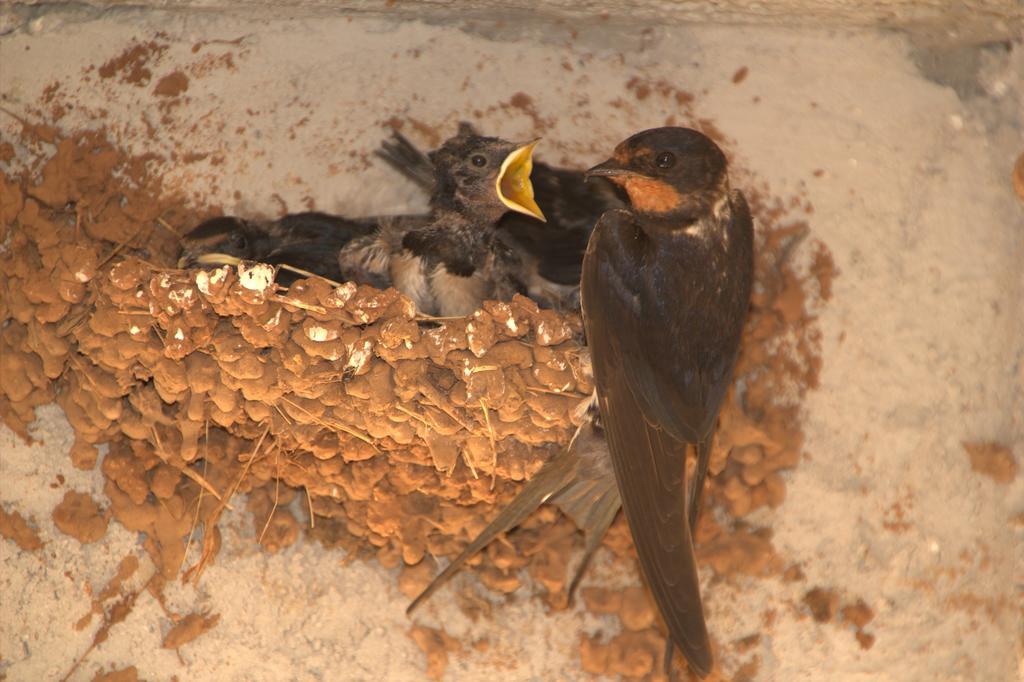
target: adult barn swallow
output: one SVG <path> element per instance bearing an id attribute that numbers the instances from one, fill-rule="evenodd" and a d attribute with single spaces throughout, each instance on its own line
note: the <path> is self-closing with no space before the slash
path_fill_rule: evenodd
<path id="1" fill-rule="evenodd" d="M 549 461 L 528 481 L 520 492 L 413 601 L 406 610 L 410 613 L 457 573 L 466 561 L 500 535 L 518 526 L 534 511 L 543 504 L 550 503 L 559 507 L 584 533 L 584 551 L 568 590 L 568 598 L 570 602 L 591 559 L 621 506 L 607 445 L 600 426 L 595 403 L 591 403 L 585 417 L 568 448 Z"/>
<path id="2" fill-rule="evenodd" d="M 625 206 L 623 193 L 612 183 L 598 178 L 586 183 L 582 171 L 557 168 L 535 161 L 531 178 L 537 203 L 543 207 L 547 222 L 542 222 L 522 212 L 507 212 L 498 222 L 500 239 L 516 251 L 522 263 L 520 278 L 526 285 L 531 296 L 541 301 L 565 297 L 569 290 L 578 287 L 583 256 L 591 232 L 597 220 L 605 211 Z M 394 132 L 390 139 L 383 141 L 376 154 L 397 171 L 432 195 L 435 183 L 434 169 L 429 157 L 398 132 Z M 470 124 L 464 122 L 459 125 L 458 137 L 466 137 L 478 134 Z"/>
<path id="3" fill-rule="evenodd" d="M 531 181 L 532 153 L 536 143 L 516 144 L 496 138 L 461 133 L 430 154 L 434 177 L 430 216 L 424 225 L 413 228 L 383 220 L 377 234 L 371 239 L 358 240 L 344 248 L 338 258 L 343 270 L 365 270 L 372 273 L 388 272 L 393 286 L 411 298 L 420 312 L 430 315 L 463 316 L 473 313 L 485 299 L 507 300 L 517 293 L 526 293 L 526 286 L 520 278 L 521 262 L 516 253 L 497 236 L 495 225 L 506 212 L 516 211 L 543 221 L 544 215 L 535 200 Z"/>
<path id="4" fill-rule="evenodd" d="M 732 375 L 751 294 L 753 274 L 753 232 L 751 216 L 742 193 L 730 190 L 725 155 L 709 138 L 692 129 L 668 127 L 639 132 L 619 145 L 611 159 L 589 170 L 587 175 L 607 178 L 623 187 L 629 198 L 629 209 L 608 211 L 597 223 L 584 258 L 581 287 L 583 318 L 591 353 L 599 405 L 623 506 L 646 579 L 669 630 L 668 655 L 673 643 L 682 650 L 692 669 L 703 678 L 711 671 L 712 658 L 703 614 L 693 540 L 714 425 Z M 688 444 L 697 445 L 697 469 L 686 506 L 685 457 Z"/>

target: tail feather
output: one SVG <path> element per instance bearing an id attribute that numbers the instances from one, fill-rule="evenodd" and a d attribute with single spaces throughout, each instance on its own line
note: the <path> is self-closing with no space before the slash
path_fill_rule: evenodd
<path id="1" fill-rule="evenodd" d="M 577 458 L 570 452 L 563 452 L 544 466 L 526 485 L 517 497 L 507 506 L 496 517 L 413 601 L 405 611 L 408 615 L 459 571 L 467 560 L 490 543 L 497 536 L 520 524 L 536 509 L 573 479 L 577 469 Z"/>
<path id="2" fill-rule="evenodd" d="M 394 130 L 390 139 L 382 140 L 381 147 L 374 153 L 380 158 L 384 160 L 389 166 L 420 187 L 427 193 L 432 193 L 435 182 L 434 168 L 429 158 L 404 136 Z"/>
<path id="3" fill-rule="evenodd" d="M 713 435 L 709 435 L 696 445 L 697 459 L 696 469 L 689 493 L 688 509 L 687 516 L 691 534 L 696 542 L 696 530 L 700 513 L 703 490 L 710 458 Z"/>

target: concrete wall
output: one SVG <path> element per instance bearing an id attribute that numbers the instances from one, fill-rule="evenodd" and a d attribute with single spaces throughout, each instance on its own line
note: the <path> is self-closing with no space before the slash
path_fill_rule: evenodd
<path id="1" fill-rule="evenodd" d="M 767 24 L 785 26 L 879 27 L 905 30 L 932 41 L 975 43 L 1013 38 L 1024 34 L 1024 0 L 586 0 L 118 0 L 85 0 L 78 5 L 99 9 L 127 7 L 180 8 L 207 10 L 239 10 L 289 14 L 322 12 L 415 18 L 448 23 L 482 17 L 508 16 L 510 23 L 531 19 L 550 21 L 708 22 L 734 24 Z M 10 14 L 6 17 L 0 12 L 0 33 L 42 7 L 55 5 L 51 0 L 16 0 L 7 5 Z"/>

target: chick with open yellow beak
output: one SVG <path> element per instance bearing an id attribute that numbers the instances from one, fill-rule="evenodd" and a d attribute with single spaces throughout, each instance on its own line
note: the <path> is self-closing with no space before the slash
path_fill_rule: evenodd
<path id="1" fill-rule="evenodd" d="M 509 212 L 520 213 L 540 221 L 546 218 L 535 200 L 530 177 L 536 140 L 522 144 L 462 131 L 429 155 L 434 175 L 430 217 L 424 226 L 382 237 L 381 242 L 394 244 L 388 257 L 392 285 L 412 298 L 419 311 L 430 315 L 461 316 L 475 312 L 485 299 L 510 300 L 515 294 L 528 292 L 528 282 L 523 281 L 523 262 L 520 254 L 499 234 L 498 223 Z M 366 260 L 365 254 L 346 254 L 355 258 Z"/>
<path id="2" fill-rule="evenodd" d="M 540 139 L 537 139 L 516 148 L 502 161 L 495 185 L 497 194 L 504 205 L 512 210 L 546 222 L 546 218 L 534 198 L 534 191 L 530 178 L 533 168 L 532 154 Z"/>

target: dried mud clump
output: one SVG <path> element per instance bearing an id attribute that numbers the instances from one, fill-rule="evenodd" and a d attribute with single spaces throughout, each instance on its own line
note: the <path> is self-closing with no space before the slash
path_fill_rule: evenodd
<path id="1" fill-rule="evenodd" d="M 103 673 L 98 672 L 93 679 L 93 682 L 137 682 L 140 680 L 136 666 L 130 666 L 125 668 L 112 670 Z"/>
<path id="2" fill-rule="evenodd" d="M 994 442 L 963 442 L 963 446 L 969 456 L 972 469 L 976 472 L 992 478 L 996 482 L 1002 484 L 1011 484 L 1015 479 L 1018 472 L 1018 464 L 1011 450 L 1004 445 Z"/>
<path id="3" fill-rule="evenodd" d="M 805 593 L 802 601 L 813 619 L 818 623 L 823 624 L 832 622 L 838 625 L 852 627 L 854 636 L 861 648 L 866 650 L 871 648 L 876 640 L 875 635 L 868 633 L 865 629 L 874 618 L 874 612 L 862 599 L 858 598 L 849 603 L 841 604 L 841 598 L 839 592 L 833 589 L 816 587 Z"/>
<path id="4" fill-rule="evenodd" d="M 414 626 L 410 629 L 409 634 L 423 652 L 427 659 L 427 666 L 426 673 L 431 679 L 438 680 L 442 679 L 449 660 L 449 653 L 461 653 L 462 647 L 458 640 L 451 637 L 442 629 L 436 629 L 423 626 Z"/>
<path id="5" fill-rule="evenodd" d="M 52 515 L 54 523 L 60 531 L 75 538 L 80 542 L 84 544 L 95 542 L 104 537 L 110 518 L 90 495 L 69 490 L 65 495 L 62 502 L 55 508 Z"/>
<path id="6" fill-rule="evenodd" d="M 870 649 L 873 645 L 876 637 L 872 634 L 865 632 L 865 628 L 874 618 L 874 612 L 860 598 L 855 602 L 842 607 L 840 611 L 843 621 L 854 627 L 856 639 L 863 649 Z"/>
<path id="7" fill-rule="evenodd" d="M 75 625 L 75 630 L 80 631 L 89 626 L 94 616 L 105 617 L 106 609 L 113 601 L 124 597 L 126 590 L 126 585 L 135 575 L 139 568 L 139 558 L 133 554 L 128 554 L 121 560 L 115 573 L 101 590 L 93 595 L 90 611 L 80 618 Z"/>
<path id="8" fill-rule="evenodd" d="M 220 614 L 209 615 L 193 613 L 186 616 L 169 629 L 163 640 L 162 647 L 169 649 L 177 649 L 189 643 L 215 627 L 219 622 Z"/>
<path id="9" fill-rule="evenodd" d="M 803 602 L 810 612 L 815 621 L 819 623 L 824 623 L 831 622 L 836 614 L 839 604 L 839 595 L 832 590 L 816 587 L 807 592 L 803 598 Z"/>
<path id="10" fill-rule="evenodd" d="M 162 203 L 159 183 L 147 172 L 149 158 L 132 158 L 113 148 L 101 133 L 87 133 L 63 139 L 41 134 L 38 126 L 25 126 L 25 147 L 51 153 L 17 177 L 0 177 L 0 222 L 7 232 L 0 258 L 3 267 L 0 283 L 0 413 L 9 428 L 28 440 L 27 424 L 34 419 L 33 408 L 53 402 L 64 385 L 85 383 L 91 393 L 85 405 L 71 404 L 62 393 L 60 400 L 71 417 L 91 408 L 116 420 L 121 391 L 78 350 L 71 331 L 84 321 L 94 295 L 88 288 L 102 265 L 105 271 L 118 254 L 133 250 L 142 258 L 169 258 L 175 247 L 166 235 L 154 234 L 156 217 L 174 214 Z M 100 429 L 79 419 L 76 447 L 80 464 L 86 464 L 96 456 L 89 453 L 86 444 L 106 441 L 117 429 Z"/>
<path id="11" fill-rule="evenodd" d="M 22 550 L 33 552 L 42 548 L 44 544 L 40 538 L 37 531 L 16 511 L 8 513 L 0 506 L 0 536 L 15 542 Z"/>
<path id="12" fill-rule="evenodd" d="M 585 588 L 582 593 L 587 609 L 595 613 L 617 616 L 622 631 L 604 642 L 601 636 L 582 636 L 580 644 L 581 666 L 585 671 L 595 674 L 621 676 L 627 678 L 640 678 L 648 676 L 659 670 L 664 648 L 664 638 L 655 627 L 658 616 L 652 599 L 644 588 L 632 586 L 620 591 L 616 591 L 599 588 Z"/>

